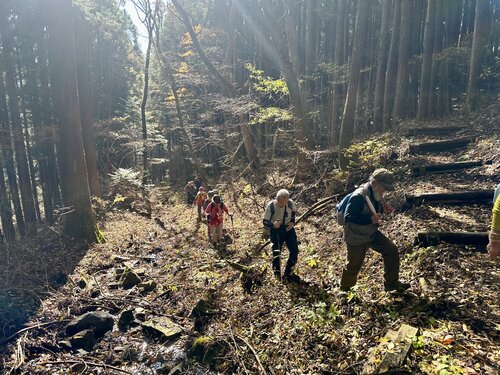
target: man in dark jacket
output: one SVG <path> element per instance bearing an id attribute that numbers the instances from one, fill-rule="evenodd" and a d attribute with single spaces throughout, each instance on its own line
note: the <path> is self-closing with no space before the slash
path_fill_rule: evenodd
<path id="1" fill-rule="evenodd" d="M 410 284 L 399 282 L 399 275 L 400 262 L 398 250 L 395 244 L 378 230 L 384 214 L 389 214 L 394 210 L 383 201 L 383 194 L 387 191 L 395 191 L 394 175 L 386 169 L 376 169 L 370 177 L 369 182 L 354 191 L 347 205 L 344 216 L 345 220 L 344 233 L 344 238 L 347 245 L 347 263 L 343 271 L 341 282 L 341 291 L 347 291 L 356 284 L 358 274 L 361 268 L 368 249 L 370 248 L 380 253 L 383 257 L 385 286 L 385 291 L 403 291 L 409 288 Z"/>
<path id="2" fill-rule="evenodd" d="M 290 194 L 287 190 L 283 189 L 277 192 L 276 198 L 269 203 L 266 208 L 263 220 L 263 224 L 270 230 L 270 234 L 272 245 L 273 256 L 272 263 L 273 270 L 276 277 L 281 278 L 281 264 L 280 260 L 281 254 L 281 247 L 285 242 L 290 253 L 283 277 L 290 281 L 295 281 L 298 277 L 292 274 L 293 268 L 297 262 L 298 256 L 298 245 L 297 236 L 294 228 L 296 215 L 296 205 L 290 198 Z"/>

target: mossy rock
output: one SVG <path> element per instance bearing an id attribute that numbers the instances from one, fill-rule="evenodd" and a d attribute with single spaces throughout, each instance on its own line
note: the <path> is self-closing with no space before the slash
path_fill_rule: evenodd
<path id="1" fill-rule="evenodd" d="M 212 368 L 217 368 L 218 364 L 218 358 L 222 358 L 222 353 L 225 351 L 226 345 L 222 340 L 218 340 L 210 336 L 200 336 L 194 340 L 190 347 L 188 351 L 188 356 L 194 359 L 199 362 L 209 366 Z"/>

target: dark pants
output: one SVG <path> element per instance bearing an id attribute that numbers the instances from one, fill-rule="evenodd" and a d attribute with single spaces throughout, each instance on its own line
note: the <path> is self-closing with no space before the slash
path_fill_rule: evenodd
<path id="1" fill-rule="evenodd" d="M 347 290 L 356 284 L 358 275 L 361 268 L 368 249 L 370 248 L 376 251 L 382 255 L 384 263 L 384 277 L 386 285 L 392 285 L 398 281 L 400 264 L 398 249 L 395 244 L 379 231 L 376 231 L 373 241 L 365 244 L 357 245 L 351 245 L 347 244 L 347 263 L 343 270 L 341 281 L 341 290 Z"/>
<path id="2" fill-rule="evenodd" d="M 188 205 L 192 205 L 194 201 L 195 197 L 195 194 L 190 192 L 188 192 L 187 195 L 187 203 Z"/>
<path id="3" fill-rule="evenodd" d="M 272 264 L 273 270 L 276 275 L 281 275 L 280 250 L 285 242 L 289 251 L 289 257 L 286 266 L 284 276 L 289 276 L 291 273 L 293 268 L 297 262 L 298 256 L 298 243 L 296 233 L 294 228 L 288 231 L 282 229 L 271 229 L 271 238 L 273 255 Z"/>

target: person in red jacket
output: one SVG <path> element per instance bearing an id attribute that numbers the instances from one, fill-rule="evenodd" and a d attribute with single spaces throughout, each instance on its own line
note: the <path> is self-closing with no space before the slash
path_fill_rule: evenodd
<path id="1" fill-rule="evenodd" d="M 227 207 L 221 200 L 220 195 L 214 195 L 211 203 L 207 207 L 205 211 L 207 218 L 209 229 L 210 239 L 213 245 L 216 246 L 220 243 L 223 237 L 223 230 L 224 212 L 230 216 L 232 216 Z"/>

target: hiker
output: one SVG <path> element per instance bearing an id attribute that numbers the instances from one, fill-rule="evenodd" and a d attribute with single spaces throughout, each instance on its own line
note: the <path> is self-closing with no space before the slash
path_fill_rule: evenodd
<path id="1" fill-rule="evenodd" d="M 203 204 L 203 211 L 204 213 L 206 209 L 209 204 L 211 203 L 212 199 L 215 194 L 214 190 L 211 190 L 207 193 L 207 197 L 204 203 Z"/>
<path id="2" fill-rule="evenodd" d="M 197 206 L 198 217 L 198 221 L 202 221 L 203 214 L 202 216 L 203 205 L 208 198 L 208 194 L 206 193 L 205 189 L 202 185 L 199 189 L 197 194 L 194 200 L 193 204 Z"/>
<path id="3" fill-rule="evenodd" d="M 298 254 L 298 244 L 296 232 L 294 228 L 296 216 L 296 205 L 290 198 L 290 194 L 288 190 L 282 189 L 277 192 L 276 198 L 269 203 L 266 208 L 263 221 L 264 226 L 269 228 L 273 254 L 272 262 L 272 266 L 274 274 L 277 278 L 281 278 L 281 263 L 280 259 L 282 246 L 285 242 L 289 251 L 289 256 L 283 276 L 288 280 L 294 280 L 296 276 L 292 274 L 293 268 L 297 262 Z"/>
<path id="4" fill-rule="evenodd" d="M 226 205 L 222 201 L 219 195 L 214 195 L 211 203 L 207 207 L 205 211 L 209 228 L 209 236 L 210 240 L 214 246 L 218 246 L 220 244 L 223 237 L 223 230 L 224 212 L 232 217 L 234 214 L 230 213 Z"/>
<path id="5" fill-rule="evenodd" d="M 494 205 L 492 213 L 492 220 L 491 229 L 489 233 L 489 243 L 487 247 L 488 253 L 491 259 L 496 260 L 500 255 L 500 183 L 495 190 L 494 199 Z"/>
<path id="6" fill-rule="evenodd" d="M 399 281 L 400 260 L 397 246 L 382 233 L 380 232 L 379 227 L 384 216 L 391 213 L 395 210 L 383 201 L 383 196 L 386 191 L 395 191 L 395 185 L 394 175 L 386 169 L 377 169 L 371 175 L 368 182 L 354 191 L 351 195 L 344 199 L 348 199 L 344 214 L 344 239 L 347 245 L 347 263 L 343 270 L 340 287 L 342 291 L 347 292 L 355 285 L 367 251 L 370 248 L 380 253 L 383 257 L 384 267 L 385 291 L 395 291 L 402 292 L 411 286 L 407 283 Z"/>
<path id="7" fill-rule="evenodd" d="M 196 188 L 196 191 L 199 191 L 200 187 L 205 187 L 203 180 L 200 174 L 198 172 L 195 176 L 195 180 L 193 182 Z"/>
<path id="8" fill-rule="evenodd" d="M 184 190 L 187 194 L 187 203 L 190 207 L 192 205 L 196 195 L 197 191 L 197 189 L 193 181 L 189 181 L 185 187 Z"/>

